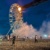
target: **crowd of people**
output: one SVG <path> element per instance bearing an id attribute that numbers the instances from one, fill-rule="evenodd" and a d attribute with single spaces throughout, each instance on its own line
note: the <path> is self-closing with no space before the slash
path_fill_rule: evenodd
<path id="1" fill-rule="evenodd" d="M 5 39 L 9 41 L 10 39 L 12 41 L 12 45 L 14 45 L 17 38 L 16 39 L 16 35 L 15 37 L 13 34 L 12 39 L 10 35 L 6 36 L 5 36 L 3 40 Z M 34 41 L 35 43 L 38 42 L 37 34 L 36 36 L 35 34 Z M 41 39 L 43 38 L 41 37 L 40 37 Z M 28 37 L 27 36 L 27 38 L 28 38 Z"/>

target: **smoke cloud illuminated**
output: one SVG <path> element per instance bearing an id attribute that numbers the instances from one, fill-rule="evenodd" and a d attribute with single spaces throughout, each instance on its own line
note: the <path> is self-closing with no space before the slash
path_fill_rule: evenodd
<path id="1" fill-rule="evenodd" d="M 38 32 L 32 25 L 28 25 L 27 23 L 23 23 L 21 26 L 21 28 L 15 30 L 14 33 L 11 34 L 13 34 L 20 37 L 25 37 L 34 38 L 36 34 L 37 35 L 39 39 L 39 36 L 44 36 L 44 34 L 49 35 L 50 35 L 50 22 L 48 22 L 44 21 L 42 24 L 41 28 L 40 28 Z"/>

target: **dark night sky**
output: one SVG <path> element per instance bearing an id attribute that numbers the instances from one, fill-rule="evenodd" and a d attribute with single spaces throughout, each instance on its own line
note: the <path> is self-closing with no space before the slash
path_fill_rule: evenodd
<path id="1" fill-rule="evenodd" d="M 24 11 L 23 12 L 23 18 L 24 22 L 27 22 L 28 24 L 32 24 L 33 26 L 34 27 L 38 30 L 41 26 L 44 20 L 48 19 L 49 21 L 50 19 L 49 20 L 50 17 L 47 18 L 47 15 L 50 14 L 50 0 L 46 1 L 48 2 L 45 2 L 33 7 L 33 6 L 29 8 L 28 8 Z M 9 21 L 9 11 L 11 4 L 15 3 L 19 3 L 18 4 L 23 6 L 24 5 L 31 2 L 32 1 L 34 0 L 0 0 L 0 34 L 6 34 L 10 28 Z"/>

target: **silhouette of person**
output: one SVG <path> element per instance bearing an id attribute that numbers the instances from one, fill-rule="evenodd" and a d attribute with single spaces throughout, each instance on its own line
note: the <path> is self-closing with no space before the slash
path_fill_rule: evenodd
<path id="1" fill-rule="evenodd" d="M 12 45 L 16 44 L 15 43 L 16 37 L 14 35 L 12 38 Z"/>
<path id="2" fill-rule="evenodd" d="M 35 35 L 35 42 L 39 42 L 37 40 L 37 35 Z"/>

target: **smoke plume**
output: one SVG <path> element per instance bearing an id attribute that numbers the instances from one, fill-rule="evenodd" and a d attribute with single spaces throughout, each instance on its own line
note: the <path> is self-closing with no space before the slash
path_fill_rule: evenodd
<path id="1" fill-rule="evenodd" d="M 50 34 L 50 22 L 48 22 L 44 21 L 42 24 L 41 28 L 40 28 L 38 32 L 32 25 L 28 25 L 27 23 L 23 23 L 20 28 L 15 30 L 14 33 L 11 34 L 13 34 L 20 37 L 25 37 L 34 38 L 36 34 L 38 37 L 45 35 L 45 34 L 49 36 Z"/>

